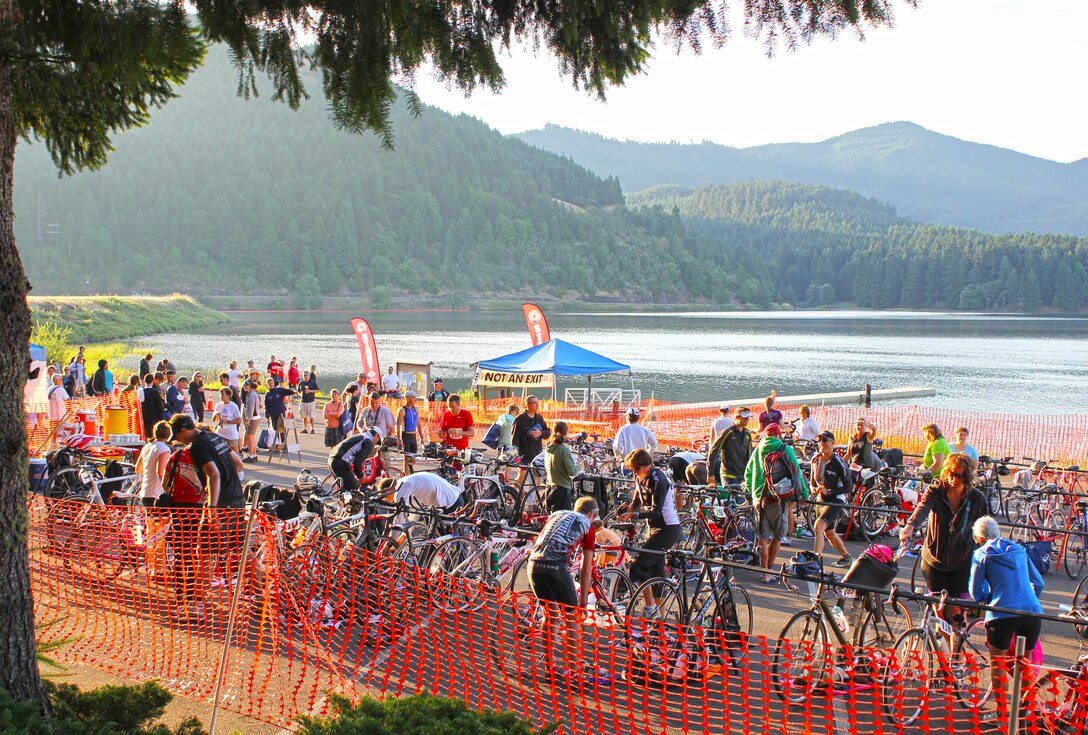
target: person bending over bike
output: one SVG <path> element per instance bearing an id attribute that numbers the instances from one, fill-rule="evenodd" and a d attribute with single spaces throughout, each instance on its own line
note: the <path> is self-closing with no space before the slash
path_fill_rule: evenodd
<path id="1" fill-rule="evenodd" d="M 1044 613 L 1038 597 L 1044 587 L 1044 581 L 1039 571 L 1028 558 L 1024 547 L 1001 537 L 1000 525 L 989 515 L 975 521 L 972 530 L 974 541 L 979 547 L 973 554 L 969 582 L 969 594 L 976 601 L 993 607 L 1039 614 Z M 997 710 L 1004 713 L 1006 707 L 1008 674 L 1006 667 L 1010 647 L 1017 636 L 1024 636 L 1026 645 L 1024 663 L 1028 665 L 1041 633 L 1041 619 L 1034 616 L 986 610 L 985 624 Z M 1022 669 L 1030 677 L 1033 666 L 1027 665 Z"/>
<path id="2" fill-rule="evenodd" d="M 379 481 L 377 488 L 387 501 L 403 503 L 409 507 L 417 506 L 428 508 L 440 509 L 447 513 L 460 509 L 465 503 L 464 496 L 461 490 L 438 475 L 430 472 L 418 472 L 398 479 L 384 478 Z"/>
<path id="3" fill-rule="evenodd" d="M 595 522 L 600 511 L 593 497 L 581 496 L 574 505 L 574 510 L 560 510 L 551 514 L 536 540 L 528 562 L 528 577 L 531 591 L 543 604 L 545 612 L 542 629 L 548 671 L 555 671 L 553 646 L 555 622 L 562 613 L 566 628 L 563 656 L 566 670 L 557 673 L 569 675 L 576 661 L 578 622 L 578 607 L 585 607 L 592 580 L 596 534 Z M 568 568 L 572 551 L 577 547 L 582 548 L 582 560 L 577 591 Z"/>
<path id="4" fill-rule="evenodd" d="M 654 466 L 652 457 L 647 449 L 636 449 L 626 456 L 624 465 L 635 477 L 638 484 L 629 510 L 618 517 L 620 521 L 646 519 L 652 531 L 642 546 L 650 551 L 637 554 L 630 570 L 631 585 L 636 586 L 652 578 L 665 576 L 665 557 L 663 553 L 676 545 L 681 535 L 681 527 L 676 506 L 675 491 L 665 472 Z M 653 596 L 652 584 L 645 591 L 645 614 L 650 617 L 656 612 L 660 599 Z"/>
<path id="5" fill-rule="evenodd" d="M 331 449 L 328 460 L 328 469 L 341 481 L 341 490 L 350 492 L 358 489 L 360 485 L 359 480 L 365 460 L 375 453 L 375 441 L 381 441 L 381 432 L 375 426 L 360 434 L 349 436 Z"/>

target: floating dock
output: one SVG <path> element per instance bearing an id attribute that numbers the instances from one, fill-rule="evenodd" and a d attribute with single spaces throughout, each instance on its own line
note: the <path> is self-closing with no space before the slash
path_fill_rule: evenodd
<path id="1" fill-rule="evenodd" d="M 812 406 L 855 405 L 866 405 L 866 389 L 862 390 L 789 396 L 776 395 L 776 404 L 785 405 L 795 405 L 806 404 Z M 871 402 L 936 396 L 936 391 L 933 387 L 915 386 L 898 388 L 872 389 L 869 393 Z M 733 408 L 745 405 L 757 412 L 764 403 L 766 395 L 755 398 L 729 400 L 687 404 L 696 408 L 713 408 L 725 404 Z"/>

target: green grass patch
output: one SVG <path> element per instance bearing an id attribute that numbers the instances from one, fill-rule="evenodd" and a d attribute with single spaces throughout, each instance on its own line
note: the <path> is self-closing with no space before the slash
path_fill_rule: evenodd
<path id="1" fill-rule="evenodd" d="M 28 301 L 39 338 L 46 327 L 54 333 L 45 337 L 59 338 L 54 330 L 69 330 L 63 340 L 69 344 L 87 344 L 119 341 L 150 334 L 196 329 L 228 322 L 230 317 L 204 306 L 186 295 L 175 295 L 156 297 L 86 296 L 29 297 Z"/>

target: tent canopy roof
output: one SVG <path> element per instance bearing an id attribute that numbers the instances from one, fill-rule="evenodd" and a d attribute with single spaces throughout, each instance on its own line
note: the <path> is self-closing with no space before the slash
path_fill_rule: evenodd
<path id="1" fill-rule="evenodd" d="M 559 339 L 552 339 L 544 343 L 524 350 L 488 360 L 478 362 L 478 368 L 508 373 L 525 374 L 592 375 L 620 372 L 629 372 L 629 366 L 612 360 L 589 350 Z"/>
<path id="2" fill-rule="evenodd" d="M 47 361 L 46 351 L 43 346 L 31 343 L 29 345 L 30 358 L 35 361 Z"/>

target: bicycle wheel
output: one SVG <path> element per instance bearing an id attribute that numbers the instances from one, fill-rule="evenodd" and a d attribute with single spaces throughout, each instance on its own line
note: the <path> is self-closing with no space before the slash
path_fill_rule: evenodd
<path id="1" fill-rule="evenodd" d="M 491 656 L 505 676 L 528 683 L 533 688 L 545 686 L 548 678 L 542 631 L 544 609 L 532 594 L 519 595 L 504 602 L 494 619 L 494 626 L 488 637 Z"/>
<path id="2" fill-rule="evenodd" d="M 750 508 L 737 508 L 732 511 L 733 515 L 733 521 L 725 528 L 724 540 L 728 542 L 735 539 L 740 539 L 753 544 L 755 537 L 755 524 L 753 515 Z"/>
<path id="3" fill-rule="evenodd" d="M 879 678 L 881 707 L 889 723 L 901 726 L 912 726 L 926 710 L 930 685 L 935 681 L 937 672 L 935 646 L 930 635 L 923 629 L 913 628 L 902 635 L 896 643 Z"/>
<path id="4" fill-rule="evenodd" d="M 595 611 L 598 621 L 613 627 L 621 626 L 628 613 L 633 586 L 627 574 L 619 568 L 607 568 L 599 571 L 600 583 L 594 586 L 596 599 Z"/>
<path id="5" fill-rule="evenodd" d="M 680 595 L 680 590 L 676 583 L 656 575 L 652 580 L 647 580 L 632 591 L 628 614 L 642 625 L 651 625 L 660 622 L 672 625 L 681 625 L 684 621 L 683 601 Z M 646 597 L 656 600 L 657 610 L 653 612 L 647 612 L 646 607 L 653 604 Z"/>
<path id="6" fill-rule="evenodd" d="M 1081 522 L 1074 522 L 1068 530 L 1075 533 L 1065 535 L 1063 543 L 1063 566 L 1068 577 L 1072 579 L 1079 578 L 1084 569 L 1086 561 L 1086 537 L 1080 534 L 1086 530 Z"/>
<path id="7" fill-rule="evenodd" d="M 862 534 L 867 542 L 873 543 L 883 535 L 889 526 L 890 515 L 879 511 L 887 506 L 887 498 L 883 490 L 879 488 L 873 488 L 863 493 L 860 505 L 869 508 L 873 510 L 858 510 L 857 520 Z"/>
<path id="8" fill-rule="evenodd" d="M 451 538 L 435 548 L 428 568 L 436 585 L 435 596 L 438 605 L 448 612 L 455 612 L 478 608 L 484 601 L 480 584 L 485 580 L 487 560 L 484 558 L 483 545 L 475 539 L 463 538 Z"/>
<path id="9" fill-rule="evenodd" d="M 698 520 L 695 516 L 689 514 L 684 517 L 681 522 L 681 534 L 680 539 L 677 544 L 678 549 L 689 551 L 695 554 L 701 553 L 707 541 L 705 532 Z"/>
<path id="10" fill-rule="evenodd" d="M 728 590 L 723 589 L 720 605 L 709 588 L 701 590 L 692 602 L 689 623 L 703 627 L 709 654 L 723 662 L 729 662 L 737 666 L 743 665 L 748 655 L 748 645 L 753 623 L 752 607 L 749 593 L 742 587 L 734 583 L 728 583 Z"/>
<path id="11" fill-rule="evenodd" d="M 955 681 L 954 692 L 957 699 L 965 708 L 972 709 L 979 707 L 988 702 L 993 692 L 984 618 L 978 618 L 967 627 L 962 636 L 956 638 L 949 667 Z"/>
<path id="12" fill-rule="evenodd" d="M 101 482 L 104 478 L 101 472 L 95 468 L 89 467 L 66 467 L 50 474 L 45 484 L 44 493 L 48 498 L 57 499 L 74 496 L 86 499 L 91 490 L 91 485 L 81 475 L 85 473 L 96 482 Z"/>
<path id="13" fill-rule="evenodd" d="M 828 663 L 828 634 L 822 614 L 810 609 L 796 613 L 784 626 L 772 651 L 770 662 L 771 685 L 776 695 L 785 701 L 796 704 L 807 702 L 815 689 L 825 682 L 825 673 Z"/>
<path id="14" fill-rule="evenodd" d="M 122 539 L 120 527 L 106 520 L 93 520 L 78 527 L 78 544 L 80 552 L 80 563 L 85 565 L 97 575 L 106 579 L 113 579 L 121 573 L 125 559 L 125 546 Z"/>
<path id="15" fill-rule="evenodd" d="M 908 607 L 903 601 L 897 599 L 894 605 L 889 606 L 886 601 L 876 600 L 877 609 L 871 609 L 865 613 L 859 626 L 855 640 L 856 645 L 867 650 L 865 655 L 875 656 L 877 649 L 890 649 L 903 634 L 913 626 L 912 617 Z"/>
<path id="16" fill-rule="evenodd" d="M 1027 690 L 1024 699 L 1030 705 L 1021 720 L 1020 727 L 1023 732 L 1038 733 L 1046 733 L 1050 735 L 1082 735 L 1084 731 L 1084 723 L 1088 713 L 1088 705 L 1082 700 L 1080 683 L 1062 671 L 1046 671 Z"/>
<path id="17" fill-rule="evenodd" d="M 78 535 L 77 525 L 80 513 L 87 507 L 86 503 L 75 500 L 64 499 L 47 504 L 47 520 L 46 529 L 47 549 L 52 553 L 61 557 L 65 565 L 70 564 Z"/>

